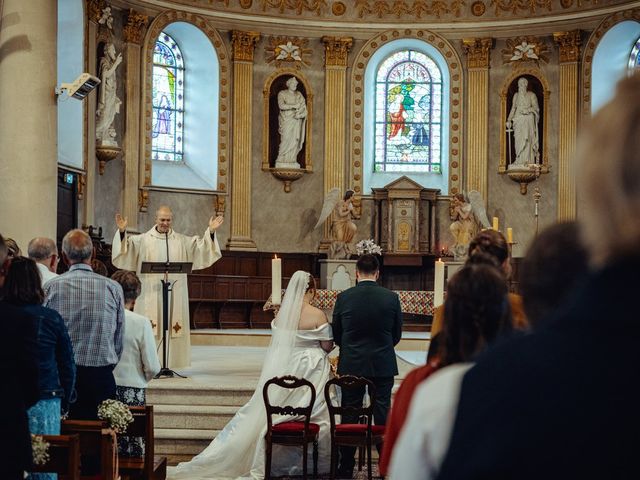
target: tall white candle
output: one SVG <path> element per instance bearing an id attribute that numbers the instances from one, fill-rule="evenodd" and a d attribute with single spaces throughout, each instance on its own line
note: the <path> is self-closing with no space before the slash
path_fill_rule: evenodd
<path id="1" fill-rule="evenodd" d="M 275 254 L 272 260 L 272 290 L 271 301 L 273 305 L 280 305 L 281 301 L 282 277 L 282 259 L 278 258 Z"/>
<path id="2" fill-rule="evenodd" d="M 438 307 L 444 303 L 444 266 L 444 262 L 439 259 L 435 262 L 434 279 L 434 307 Z"/>
<path id="3" fill-rule="evenodd" d="M 507 241 L 509 244 L 513 244 L 513 230 L 510 226 L 508 229 L 507 227 Z"/>
<path id="4" fill-rule="evenodd" d="M 492 228 L 493 230 L 498 231 L 499 229 L 499 221 L 498 217 L 493 217 L 492 222 Z"/>

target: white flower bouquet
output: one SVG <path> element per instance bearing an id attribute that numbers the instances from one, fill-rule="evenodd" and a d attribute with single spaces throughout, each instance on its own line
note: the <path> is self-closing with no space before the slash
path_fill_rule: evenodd
<path id="1" fill-rule="evenodd" d="M 366 254 L 382 255 L 381 247 L 376 244 L 372 239 L 360 240 L 356 245 L 356 252 L 358 256 Z"/>
<path id="2" fill-rule="evenodd" d="M 129 424 L 133 421 L 133 417 L 128 407 L 123 403 L 116 400 L 109 399 L 102 401 L 98 408 L 98 418 L 107 421 L 111 429 L 120 434 L 125 432 Z"/>
<path id="3" fill-rule="evenodd" d="M 50 460 L 49 449 L 50 445 L 41 435 L 37 435 L 31 434 L 31 440 L 33 456 L 33 463 L 36 465 L 44 465 Z"/>

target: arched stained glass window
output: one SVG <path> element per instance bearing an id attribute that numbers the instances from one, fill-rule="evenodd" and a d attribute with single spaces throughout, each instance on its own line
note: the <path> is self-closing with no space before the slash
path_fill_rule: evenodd
<path id="1" fill-rule="evenodd" d="M 628 68 L 631 74 L 639 71 L 640 65 L 640 37 L 635 43 L 631 51 L 628 63 Z"/>
<path id="2" fill-rule="evenodd" d="M 183 160 L 184 104 L 184 66 L 182 54 L 179 47 L 172 37 L 162 31 L 155 45 L 153 55 L 153 80 L 152 103 L 153 108 L 152 131 L 152 160 L 179 162 Z"/>
<path id="3" fill-rule="evenodd" d="M 443 87 L 441 71 L 434 61 L 423 53 L 411 49 L 393 53 L 382 62 L 376 74 L 375 91 L 375 119 L 374 172 L 441 172 L 442 95 Z"/>

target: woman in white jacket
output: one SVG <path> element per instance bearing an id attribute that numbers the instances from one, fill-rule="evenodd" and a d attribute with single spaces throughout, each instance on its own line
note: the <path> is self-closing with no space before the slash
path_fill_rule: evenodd
<path id="1" fill-rule="evenodd" d="M 130 406 L 144 406 L 146 402 L 145 390 L 148 383 L 160 370 L 161 366 L 158 358 L 151 322 L 148 318 L 134 312 L 135 303 L 141 291 L 141 283 L 135 272 L 123 270 L 119 270 L 111 278 L 123 287 L 125 306 L 125 319 L 122 355 L 113 373 L 117 388 L 117 399 Z M 143 456 L 144 448 L 144 440 L 140 437 L 118 436 L 119 454 L 126 457 L 134 457 Z"/>

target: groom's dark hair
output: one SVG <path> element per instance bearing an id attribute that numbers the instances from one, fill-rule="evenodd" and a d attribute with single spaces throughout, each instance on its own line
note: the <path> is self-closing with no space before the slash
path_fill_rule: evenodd
<path id="1" fill-rule="evenodd" d="M 374 255 L 370 254 L 364 254 L 358 258 L 356 265 L 357 271 L 365 275 L 371 275 L 375 273 L 379 270 L 379 264 L 378 260 Z"/>

